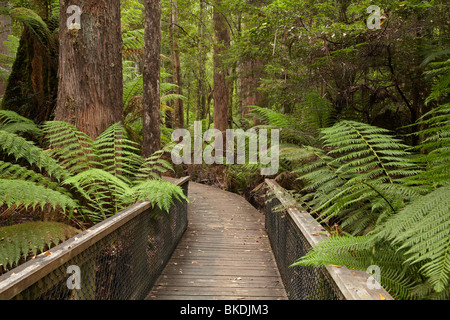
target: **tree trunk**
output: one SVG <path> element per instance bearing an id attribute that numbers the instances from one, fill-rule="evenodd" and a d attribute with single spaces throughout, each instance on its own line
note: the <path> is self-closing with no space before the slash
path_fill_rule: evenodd
<path id="1" fill-rule="evenodd" d="M 177 26 L 178 24 L 178 6 L 176 0 L 172 0 L 171 3 L 172 7 L 171 20 L 169 31 L 170 35 L 170 45 L 172 61 L 173 73 L 173 82 L 178 86 L 175 90 L 176 94 L 182 95 L 181 72 L 180 54 L 179 51 Z M 177 98 L 174 102 L 175 108 L 174 106 L 175 129 L 184 128 L 184 111 L 183 100 Z"/>
<path id="2" fill-rule="evenodd" d="M 4 41 L 8 40 L 8 36 L 11 35 L 11 17 L 8 15 L 0 15 L 0 53 L 6 55 L 10 55 L 8 48 L 4 45 Z M 5 93 L 6 85 L 7 81 L 2 79 L 0 79 L 0 96 L 1 96 Z M 10 6 L 9 1 L 0 1 L 0 7 L 8 7 Z M 2 64 L 0 64 L 1 67 L 5 69 L 9 69 L 6 65 Z"/>
<path id="3" fill-rule="evenodd" d="M 207 95 L 208 95 L 206 87 L 206 69 L 205 71 L 206 60 L 203 40 L 206 32 L 204 23 L 199 18 L 198 23 L 198 68 L 197 91 L 197 99 L 196 120 L 200 121 L 208 117 L 206 110 Z M 203 16 L 205 12 L 205 5 L 204 0 L 200 0 L 200 16 Z"/>
<path id="4" fill-rule="evenodd" d="M 95 138 L 113 124 L 123 120 L 122 50 L 120 10 L 120 0 L 101 0 L 97 1 L 89 0 L 60 0 L 60 30 L 59 34 L 60 42 L 59 67 L 59 87 L 55 119 L 73 124 L 80 130 L 88 134 L 91 138 Z M 82 12 L 81 17 L 80 29 L 69 30 L 67 22 L 72 13 L 66 13 L 68 8 L 73 5 L 79 6 Z"/>
<path id="5" fill-rule="evenodd" d="M 144 72 L 143 76 L 144 80 L 143 122 L 143 153 L 144 157 L 149 157 L 157 151 L 161 149 L 160 106 L 160 70 L 161 34 L 161 7 L 160 0 L 145 0 L 145 53 Z"/>
<path id="6" fill-rule="evenodd" d="M 214 9 L 213 15 L 214 27 L 214 35 L 215 39 L 214 44 L 214 128 L 223 132 L 227 131 L 228 117 L 228 109 L 230 89 L 229 88 L 229 84 L 226 78 L 229 74 L 229 72 L 222 62 L 221 55 L 225 51 L 230 47 L 230 32 L 225 19 L 222 13 L 217 9 L 222 5 L 222 0 L 217 0 Z"/>

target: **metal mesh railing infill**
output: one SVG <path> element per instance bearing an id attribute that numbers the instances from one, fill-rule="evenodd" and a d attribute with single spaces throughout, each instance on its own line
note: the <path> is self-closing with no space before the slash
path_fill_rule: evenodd
<path id="1" fill-rule="evenodd" d="M 295 208 L 293 198 L 273 180 L 265 180 L 269 190 L 266 194 L 266 227 L 272 249 L 288 296 L 290 300 L 370 300 L 379 299 L 380 295 L 388 300 L 392 297 L 382 288 L 373 290 L 367 287 L 368 273 L 359 271 L 349 270 L 343 267 L 329 266 L 314 268 L 299 266 L 291 267 L 298 259 L 307 254 L 312 247 L 320 241 L 325 240 L 326 236 L 320 234 L 323 230 L 320 224 L 310 215 L 306 212 L 302 212 Z"/>
<path id="2" fill-rule="evenodd" d="M 139 203 L 75 237 L 35 259 L 0 277 L 0 299 L 31 300 L 140 300 L 145 299 L 170 258 L 187 227 L 187 201 L 176 200 L 167 214 L 152 207 L 147 203 Z M 177 180 L 187 196 L 189 178 Z"/>

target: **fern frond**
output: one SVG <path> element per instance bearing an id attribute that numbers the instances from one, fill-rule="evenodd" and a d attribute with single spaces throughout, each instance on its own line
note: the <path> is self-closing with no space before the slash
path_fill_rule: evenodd
<path id="1" fill-rule="evenodd" d="M 13 180 L 17 179 L 32 182 L 45 187 L 59 192 L 64 194 L 68 194 L 64 188 L 60 186 L 60 182 L 56 182 L 40 173 L 28 169 L 22 166 L 14 164 L 7 162 L 0 161 L 0 179 Z"/>
<path id="2" fill-rule="evenodd" d="M 51 222 L 32 222 L 0 228 L 0 266 L 7 268 L 11 268 L 18 264 L 21 259 L 26 259 L 29 253 L 35 255 L 74 236 L 80 231 L 66 224 Z"/>
<path id="3" fill-rule="evenodd" d="M 0 130 L 8 132 L 17 134 L 21 134 L 26 133 L 38 138 L 42 136 L 42 130 L 31 120 L 21 116 L 14 111 L 6 110 L 0 110 Z"/>
<path id="4" fill-rule="evenodd" d="M 358 237 L 348 236 L 342 237 L 334 237 L 321 242 L 313 248 L 308 254 L 297 261 L 293 266 L 300 266 L 317 267 L 329 265 L 335 265 L 344 266 L 350 269 L 365 271 L 372 265 L 377 265 L 380 269 L 381 284 L 388 289 L 393 296 L 398 299 L 413 299 L 412 290 L 419 284 L 421 280 L 416 268 L 409 267 L 404 264 L 405 260 L 403 253 L 396 250 L 388 244 L 382 243 L 374 236 L 362 236 Z"/>
<path id="5" fill-rule="evenodd" d="M 139 174 L 137 175 L 137 179 L 140 180 L 155 179 L 159 180 L 161 175 L 162 174 L 174 170 L 172 164 L 162 158 L 165 151 L 161 150 L 156 152 L 150 157 L 146 159 L 139 170 Z"/>
<path id="6" fill-rule="evenodd" d="M 75 174 L 83 171 L 98 165 L 98 161 L 94 144 L 91 138 L 74 126 L 68 123 L 59 121 L 48 121 L 43 126 L 43 130 L 48 144 L 50 148 L 52 157 L 58 160 L 61 165 L 71 174 Z"/>
<path id="7" fill-rule="evenodd" d="M 124 209 L 131 204 L 131 199 L 127 199 L 123 196 L 129 193 L 130 186 L 119 178 L 104 170 L 94 168 L 81 172 L 76 175 L 64 180 L 63 184 L 72 186 L 78 193 L 82 195 L 90 208 L 89 210 L 95 214 L 89 218 L 94 221 L 99 222 L 111 216 Z"/>
<path id="8" fill-rule="evenodd" d="M 48 55 L 53 53 L 57 47 L 55 39 L 52 33 L 49 29 L 48 26 L 37 13 L 30 9 L 24 8 L 15 8 L 10 10 L 11 17 L 22 23 L 23 25 L 27 27 L 47 51 Z"/>
<path id="9" fill-rule="evenodd" d="M 184 200 L 189 201 L 185 195 L 182 188 L 171 183 L 161 180 L 148 180 L 139 183 L 133 187 L 132 187 L 130 191 L 126 196 L 137 201 L 148 201 L 154 206 L 158 207 L 165 212 L 169 212 L 170 208 L 174 202 L 174 200 Z"/>
<path id="10" fill-rule="evenodd" d="M 408 258 L 407 262 L 411 264 L 424 263 L 422 270 L 423 274 L 428 277 L 436 292 L 441 292 L 449 285 L 450 277 L 450 184 L 439 188 L 426 196 L 420 197 L 407 206 L 398 214 L 386 222 L 383 226 L 383 230 L 379 230 L 379 235 L 388 239 L 392 240 L 394 244 L 400 244 L 402 249 L 407 249 L 406 254 Z"/>
<path id="11" fill-rule="evenodd" d="M 17 161 L 24 160 L 31 166 L 36 166 L 39 170 L 44 171 L 53 177 L 60 181 L 68 177 L 69 175 L 59 163 L 40 148 L 34 145 L 34 144 L 15 134 L 0 130 L 0 146 L 0 150 L 9 156 L 13 156 Z"/>
<path id="12" fill-rule="evenodd" d="M 246 106 L 252 110 L 251 115 L 262 121 L 262 123 L 266 124 L 268 129 L 282 129 L 280 133 L 282 140 L 291 141 L 302 144 L 312 145 L 312 142 L 315 140 L 313 136 L 303 130 L 301 124 L 294 119 L 291 115 L 278 112 L 270 109 L 264 108 L 257 106 Z M 265 128 L 267 127 L 262 126 L 258 126 L 261 128 Z"/>
<path id="13" fill-rule="evenodd" d="M 137 144 L 126 138 L 126 132 L 123 126 L 119 122 L 110 127 L 95 140 L 94 145 L 98 153 L 100 162 L 102 165 L 104 170 L 129 183 L 128 177 L 133 177 L 137 174 L 139 167 L 145 162 L 139 154 L 140 150 Z"/>
<path id="14" fill-rule="evenodd" d="M 69 196 L 29 181 L 0 179 L 0 204 L 10 206 L 15 205 L 17 206 L 22 205 L 27 208 L 29 207 L 36 208 L 38 205 L 41 209 L 49 205 L 54 211 L 58 208 L 69 211 L 69 217 L 71 213 L 69 209 L 73 209 L 77 207 L 77 203 Z"/>

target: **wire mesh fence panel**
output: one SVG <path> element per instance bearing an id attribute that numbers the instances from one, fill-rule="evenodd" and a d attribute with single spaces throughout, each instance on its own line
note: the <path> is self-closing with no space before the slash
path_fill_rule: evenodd
<path id="1" fill-rule="evenodd" d="M 83 249 L 72 250 L 70 241 L 66 243 L 64 248 L 56 251 L 68 251 L 63 253 L 66 261 L 52 268 L 42 276 L 29 276 L 35 282 L 11 298 L 15 300 L 139 300 L 145 298 L 170 258 L 178 243 L 187 227 L 187 201 L 176 200 L 169 213 L 149 207 L 136 215 L 131 208 L 129 213 L 123 213 L 126 222 L 115 228 L 114 223 L 106 221 L 106 225 L 110 225 L 114 230 L 110 232 L 100 226 L 84 233 L 77 238 L 71 240 L 74 244 L 83 243 Z M 53 260 L 46 265 L 41 261 L 35 268 L 59 263 Z M 20 270 L 33 269 L 33 262 L 29 262 L 28 266 L 24 265 Z M 181 185 L 187 195 L 188 183 Z M 99 239 L 94 233 L 107 233 Z M 30 280 L 21 278 L 21 282 Z M 125 217 L 132 214 L 132 218 Z M 8 275 L 3 278 L 7 279 Z"/>
<path id="2" fill-rule="evenodd" d="M 324 266 L 316 268 L 298 266 L 290 267 L 297 261 L 308 253 L 312 247 L 316 246 L 319 242 L 327 240 L 327 236 L 323 234 L 325 230 L 308 212 L 300 210 L 293 197 L 273 180 L 266 180 L 267 187 L 266 198 L 266 227 L 270 241 L 288 297 L 293 300 L 393 300 L 392 296 L 380 285 L 373 285 L 374 278 L 367 272 L 362 270 L 350 270 L 344 266 Z"/>
<path id="3" fill-rule="evenodd" d="M 291 216 L 284 210 L 279 199 L 270 195 L 266 202 L 266 227 L 277 264 L 289 299 L 294 300 L 341 300 L 345 299 L 343 295 L 327 271 L 323 268 L 292 267 L 290 266 L 303 256 L 310 250 L 311 246 L 292 220 Z"/>

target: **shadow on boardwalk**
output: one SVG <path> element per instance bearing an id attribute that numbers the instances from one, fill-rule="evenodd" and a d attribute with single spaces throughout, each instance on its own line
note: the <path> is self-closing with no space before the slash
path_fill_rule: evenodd
<path id="1" fill-rule="evenodd" d="M 182 240 L 175 251 L 171 259 L 147 298 L 151 300 L 266 300 L 283 300 L 287 298 L 275 261 L 264 226 L 264 216 L 240 196 L 211 187 L 191 182 L 189 186 L 189 197 L 192 203 L 188 207 L 189 221 L 189 226 Z"/>

